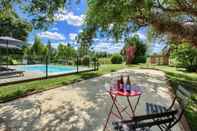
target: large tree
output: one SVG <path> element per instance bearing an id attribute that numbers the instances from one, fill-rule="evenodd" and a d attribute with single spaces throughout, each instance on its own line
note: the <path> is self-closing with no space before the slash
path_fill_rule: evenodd
<path id="1" fill-rule="evenodd" d="M 76 57 L 76 52 L 74 48 L 66 45 L 60 44 L 58 46 L 58 59 L 61 59 L 66 61 Z"/>
<path id="2" fill-rule="evenodd" d="M 127 65 L 128 64 L 130 64 L 135 63 L 133 64 L 141 63 L 145 63 L 146 61 L 146 48 L 147 50 L 145 43 L 143 43 L 142 39 L 141 41 L 138 35 L 133 35 L 135 36 L 129 37 L 130 38 L 126 39 L 126 42 L 122 50 L 121 51 L 121 52 L 124 56 L 126 60 Z"/>
<path id="3" fill-rule="evenodd" d="M 122 37 L 123 35 L 127 35 L 131 32 L 135 31 L 144 26 L 148 26 L 152 27 L 157 34 L 163 34 L 167 35 L 169 39 L 172 39 L 178 41 L 183 41 L 181 40 L 187 41 L 193 44 L 193 45 L 197 45 L 197 22 L 196 24 L 197 16 L 197 0 L 88 0 L 88 10 L 86 16 L 86 26 L 94 28 L 95 30 L 99 30 L 107 32 L 111 35 L 118 39 Z"/>
<path id="4" fill-rule="evenodd" d="M 54 15 L 62 9 L 65 9 L 66 6 L 66 9 L 71 1 L 72 0 L 0 0 L 0 10 L 4 8 L 9 6 L 16 14 L 19 13 L 15 10 L 16 8 L 16 7 L 22 11 L 19 12 L 23 12 L 28 18 L 30 23 L 31 22 L 33 24 L 34 28 L 47 28 L 49 24 L 51 24 L 55 19 Z M 77 3 L 78 0 L 76 0 Z"/>
<path id="5" fill-rule="evenodd" d="M 38 57 L 43 57 L 47 51 L 45 51 L 45 47 L 42 42 L 40 37 L 36 36 L 33 44 L 31 50 L 32 53 Z"/>
<path id="6" fill-rule="evenodd" d="M 18 16 L 13 10 L 9 4 L 7 4 L 3 6 L 1 5 L 0 6 L 0 36 L 8 36 L 16 38 L 21 40 L 25 40 L 28 34 L 32 29 L 31 23 L 27 22 Z M 1 4 L 1 1 L 0 3 Z"/>
<path id="7" fill-rule="evenodd" d="M 88 52 L 90 47 L 92 43 L 92 36 L 95 32 L 95 28 L 87 27 L 85 28 L 84 29 L 81 33 L 80 31 L 80 33 L 77 37 L 76 39 L 77 41 L 80 45 L 79 50 L 79 54 L 81 57 L 85 55 L 88 55 Z"/>

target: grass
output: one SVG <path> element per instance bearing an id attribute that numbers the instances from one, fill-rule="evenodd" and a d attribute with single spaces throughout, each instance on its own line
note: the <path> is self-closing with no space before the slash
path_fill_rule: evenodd
<path id="1" fill-rule="evenodd" d="M 30 94 L 39 92 L 62 86 L 70 84 L 83 79 L 87 79 L 103 75 L 104 74 L 112 72 L 110 71 L 115 71 L 126 67 L 125 65 L 119 64 L 114 65 L 108 64 L 110 65 L 105 65 L 101 66 L 99 70 L 97 71 L 80 73 L 67 76 L 60 77 L 48 79 L 46 80 L 41 80 L 16 84 L 5 86 L 1 86 L 0 89 L 0 102 L 5 102 L 11 100 L 28 95 Z"/>
<path id="2" fill-rule="evenodd" d="M 140 65 L 141 68 L 148 68 L 160 70 L 164 72 L 166 72 L 165 73 L 171 84 L 171 86 L 175 88 L 179 86 L 177 85 L 182 85 L 184 87 L 193 94 L 190 102 L 186 109 L 186 118 L 187 118 L 190 125 L 192 131 L 197 131 L 197 102 L 197 73 L 191 73 L 187 72 L 183 69 L 182 68 L 178 68 L 167 66 L 154 66 Z"/>

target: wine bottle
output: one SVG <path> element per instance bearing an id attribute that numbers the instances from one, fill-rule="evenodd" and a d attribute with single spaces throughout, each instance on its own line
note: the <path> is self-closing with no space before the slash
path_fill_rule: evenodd
<path id="1" fill-rule="evenodd" d="M 131 90 L 131 84 L 130 79 L 128 74 L 126 85 L 126 90 L 129 94 Z"/>
<path id="2" fill-rule="evenodd" d="M 120 88 L 120 80 L 117 80 L 117 89 L 119 92 Z"/>
<path id="3" fill-rule="evenodd" d="M 120 85 L 120 91 L 123 91 L 124 89 L 123 90 L 124 86 L 123 76 L 121 74 Z"/>

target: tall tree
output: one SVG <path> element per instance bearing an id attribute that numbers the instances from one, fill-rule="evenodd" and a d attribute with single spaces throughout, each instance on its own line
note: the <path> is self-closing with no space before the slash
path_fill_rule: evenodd
<path id="1" fill-rule="evenodd" d="M 42 42 L 40 37 L 36 36 L 33 44 L 31 49 L 33 54 L 35 54 L 37 56 L 43 56 L 44 54 L 44 48 L 45 48 Z"/>
<path id="2" fill-rule="evenodd" d="M 28 34 L 32 29 L 31 23 L 27 22 L 18 16 L 13 10 L 9 4 L 5 4 L 5 6 L 0 6 L 0 36 L 8 36 L 13 37 L 17 39 L 24 40 L 26 40 L 26 38 Z"/>
<path id="3" fill-rule="evenodd" d="M 139 63 L 144 63 L 146 60 L 146 48 L 147 50 L 145 43 L 143 43 L 142 39 L 141 41 L 138 35 L 133 35 L 135 36 L 129 37 L 130 38 L 126 39 L 126 42 L 121 52 L 123 52 L 121 53 L 125 56 L 127 64 L 136 63 L 134 64 Z"/>
<path id="4" fill-rule="evenodd" d="M 59 12 L 62 9 L 64 9 L 68 7 L 69 4 L 70 6 L 71 0 L 0 0 L 0 10 L 6 6 L 11 6 L 9 7 L 13 9 L 17 6 L 20 9 L 26 14 L 27 14 L 30 21 L 34 26 L 36 28 L 47 28 L 49 24 L 51 24 L 55 19 L 55 14 Z M 74 0 L 77 2 L 80 0 Z M 18 12 L 15 11 L 16 15 Z M 29 17 L 30 16 L 32 17 Z"/>
<path id="5" fill-rule="evenodd" d="M 87 28 L 83 30 L 84 31 L 80 33 L 77 38 L 77 41 L 80 45 L 79 52 L 80 56 L 83 56 L 88 54 L 89 48 L 91 46 L 92 42 L 92 35 L 94 34 L 95 30 L 91 28 L 87 27 Z"/>
<path id="6" fill-rule="evenodd" d="M 139 29 L 141 27 L 145 26 L 149 26 L 153 27 L 156 33 L 160 35 L 163 34 L 167 35 L 169 39 L 173 39 L 177 41 L 182 41 L 182 40 L 190 42 L 194 45 L 197 45 L 197 22 L 196 24 L 197 16 L 197 0 L 88 0 L 88 10 L 86 16 L 86 25 L 90 27 L 90 26 L 96 30 L 100 30 L 108 32 L 111 35 L 118 39 L 124 35 L 126 36 L 128 34 Z"/>
<path id="7" fill-rule="evenodd" d="M 76 52 L 74 48 L 72 47 L 67 46 L 62 44 L 59 44 L 58 47 L 58 57 L 59 59 L 63 59 L 66 60 L 64 61 L 69 60 L 73 58 L 76 57 Z"/>

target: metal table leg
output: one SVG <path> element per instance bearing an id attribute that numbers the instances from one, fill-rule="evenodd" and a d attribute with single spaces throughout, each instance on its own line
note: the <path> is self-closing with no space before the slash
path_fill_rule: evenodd
<path id="1" fill-rule="evenodd" d="M 119 109 L 116 103 L 116 97 L 118 96 L 112 96 L 114 95 L 110 94 L 112 99 L 115 97 L 114 101 L 113 102 L 120 116 L 120 117 L 122 121 L 123 117 L 120 110 Z"/>
<path id="2" fill-rule="evenodd" d="M 113 114 L 117 117 L 122 120 L 123 118 L 121 113 L 116 103 L 116 97 L 118 96 L 113 96 L 110 92 L 110 95 L 112 99 L 112 105 L 110 109 L 110 113 L 109 111 L 107 118 L 103 131 L 105 131 L 106 128 L 110 118 L 111 114 Z M 113 110 L 114 104 L 118 112 L 119 116 L 115 113 L 114 114 Z"/>
<path id="3" fill-rule="evenodd" d="M 113 109 L 114 103 L 114 99 L 116 99 L 116 97 L 113 97 L 112 99 L 113 103 L 112 104 L 109 112 L 108 115 L 105 125 L 103 131 L 105 131 L 106 128 L 110 117 Z"/>
<path id="4" fill-rule="evenodd" d="M 135 115 L 135 111 L 137 107 L 138 103 L 139 105 L 140 96 L 139 94 L 136 104 L 134 105 L 134 109 L 133 107 L 128 96 L 127 95 L 127 100 L 129 104 L 130 110 L 131 108 L 132 114 L 133 116 L 130 117 L 136 116 Z"/>

